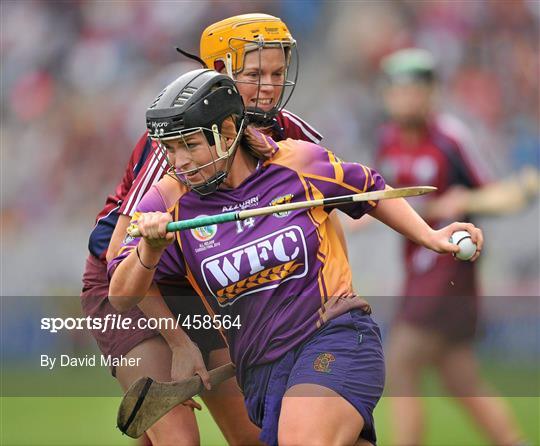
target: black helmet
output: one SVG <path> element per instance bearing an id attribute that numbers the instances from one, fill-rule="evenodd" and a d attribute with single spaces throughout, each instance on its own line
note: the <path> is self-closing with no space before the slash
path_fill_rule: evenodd
<path id="1" fill-rule="evenodd" d="M 230 115 L 244 116 L 244 107 L 242 99 L 232 79 L 213 70 L 205 69 L 197 69 L 184 74 L 168 85 L 154 100 L 146 112 L 146 124 L 151 138 L 163 139 L 178 137 L 186 130 L 200 127 L 210 130 L 215 123 L 219 131 L 224 119 Z M 206 131 L 205 136 L 211 142 L 211 132 Z"/>
<path id="2" fill-rule="evenodd" d="M 167 86 L 155 99 L 146 112 L 146 122 L 150 137 L 158 142 L 170 139 L 183 138 L 187 135 L 199 131 L 205 136 L 212 157 L 212 161 L 189 171 L 175 171 L 177 178 L 195 191 L 202 195 L 207 195 L 215 191 L 228 175 L 234 154 L 243 133 L 244 119 L 244 107 L 242 99 L 232 79 L 213 70 L 205 69 L 197 69 L 184 74 Z M 229 147 L 224 146 L 221 135 L 221 130 L 224 120 L 231 116 L 235 116 L 237 135 L 235 139 Z M 188 180 L 187 175 L 200 171 L 204 181 L 195 183 Z M 210 176 L 206 176 L 202 173 L 209 166 L 213 166 L 214 170 Z M 214 150 L 209 146 L 216 146 Z"/>

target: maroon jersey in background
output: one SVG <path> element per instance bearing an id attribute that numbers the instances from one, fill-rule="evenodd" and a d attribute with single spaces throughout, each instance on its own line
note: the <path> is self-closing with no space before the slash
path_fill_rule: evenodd
<path id="1" fill-rule="evenodd" d="M 88 245 L 90 253 L 95 257 L 104 261 L 109 244 L 118 219 L 119 210 L 132 186 L 135 179 L 139 173 L 149 155 L 154 151 L 154 144 L 147 136 L 147 131 L 138 141 L 132 152 L 122 179 L 117 185 L 113 193 L 109 195 L 104 206 L 97 216 L 95 225 L 90 235 Z"/>
<path id="2" fill-rule="evenodd" d="M 434 199 L 443 194 L 451 187 L 457 185 L 473 188 L 481 186 L 487 182 L 487 176 L 479 160 L 473 160 L 470 138 L 464 125 L 454 118 L 446 115 L 440 115 L 430 121 L 423 136 L 416 146 L 405 146 L 398 126 L 392 123 L 384 125 L 381 129 L 376 159 L 376 166 L 391 187 L 404 187 L 416 185 L 432 185 L 438 188 L 437 192 L 420 198 L 425 202 Z M 435 329 L 446 334 L 453 339 L 469 339 L 474 333 L 476 324 L 478 305 L 477 269 L 475 263 L 457 261 L 451 256 L 443 256 L 406 240 L 404 250 L 405 272 L 405 281 L 402 293 L 405 297 L 398 316 L 418 325 Z M 449 221 L 427 221 L 432 227 L 439 228 L 450 223 Z"/>

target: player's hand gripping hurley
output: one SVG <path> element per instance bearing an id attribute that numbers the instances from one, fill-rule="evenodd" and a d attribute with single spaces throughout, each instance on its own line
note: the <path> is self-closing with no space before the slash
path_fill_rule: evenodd
<path id="1" fill-rule="evenodd" d="M 373 201 L 422 195 L 435 191 L 438 188 L 430 186 L 417 186 L 411 187 L 382 190 L 343 196 L 297 202 L 239 211 L 235 211 L 211 216 L 199 217 L 191 219 L 167 223 L 167 232 L 174 232 L 228 222 L 243 220 L 254 217 L 284 212 L 301 209 L 306 209 L 321 206 L 332 206 L 358 202 Z M 128 234 L 133 237 L 140 237 L 141 235 L 137 226 L 131 225 L 127 230 Z"/>

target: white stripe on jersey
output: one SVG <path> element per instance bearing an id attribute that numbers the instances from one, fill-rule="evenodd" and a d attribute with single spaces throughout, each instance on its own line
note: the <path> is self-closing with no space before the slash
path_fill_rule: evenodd
<path id="1" fill-rule="evenodd" d="M 469 171 L 483 184 L 490 182 L 491 178 L 490 170 L 480 151 L 478 146 L 475 142 L 471 131 L 463 122 L 453 115 L 443 113 L 436 116 L 436 122 L 440 129 L 458 143 L 458 149 Z"/>
<path id="2" fill-rule="evenodd" d="M 96 222 L 93 228 L 92 228 L 91 232 L 95 230 L 96 226 L 97 227 L 101 220 L 106 218 L 118 210 L 119 210 L 120 206 L 121 205 L 117 205 L 116 207 L 112 209 L 105 215 L 96 220 Z"/>
<path id="3" fill-rule="evenodd" d="M 290 111 L 283 108 L 282 113 L 284 113 L 297 119 L 298 121 L 302 122 L 303 125 L 309 129 L 311 133 L 312 133 L 322 141 L 323 137 L 321 133 L 319 132 L 312 126 L 297 115 Z"/>
<path id="4" fill-rule="evenodd" d="M 322 141 L 322 135 L 313 128 L 299 117 L 295 115 L 287 110 L 282 110 L 282 115 L 290 120 L 297 125 L 308 138 L 315 143 L 318 144 Z"/>
<path id="5" fill-rule="evenodd" d="M 153 159 L 150 163 L 148 169 L 144 172 L 144 176 L 139 183 L 137 190 L 132 193 L 124 209 L 124 214 L 132 217 L 140 201 L 144 195 L 150 188 L 154 184 L 160 180 L 168 164 L 163 152 L 158 148 L 156 148 L 153 153 Z"/>
<path id="6" fill-rule="evenodd" d="M 124 211 L 126 214 L 131 216 L 131 213 L 130 208 L 132 207 L 134 198 L 137 194 L 140 189 L 140 187 L 141 183 L 139 182 L 138 186 L 137 184 L 137 189 L 132 191 L 133 190 L 128 191 L 126 206 L 124 207 Z M 153 165 L 154 165 L 156 161 L 155 159 L 157 154 L 155 149 L 152 153 L 151 156 L 151 160 L 149 163 L 150 168 L 145 171 L 144 172 L 145 177 L 150 172 L 153 170 Z M 135 179 L 132 185 L 132 187 L 134 183 L 136 179 Z"/>

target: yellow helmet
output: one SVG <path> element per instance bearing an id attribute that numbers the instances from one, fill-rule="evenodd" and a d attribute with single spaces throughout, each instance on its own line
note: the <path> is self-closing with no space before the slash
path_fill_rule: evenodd
<path id="1" fill-rule="evenodd" d="M 280 19 L 270 15 L 259 13 L 253 13 L 234 16 L 208 26 L 202 33 L 200 44 L 200 57 L 207 67 L 221 72 L 225 69 L 226 73 L 236 81 L 236 77 L 244 68 L 246 53 L 257 50 L 261 51 L 266 48 L 280 48 L 283 52 L 285 67 L 283 81 L 278 84 L 282 88 L 280 96 L 276 101 L 271 110 L 264 111 L 258 104 L 258 97 L 256 107 L 247 107 L 246 112 L 250 122 L 261 125 L 268 125 L 273 121 L 275 116 L 285 105 L 291 97 L 298 75 L 298 57 L 296 43 L 284 22 Z M 262 85 L 260 79 L 256 82 L 241 82 L 259 84 L 259 90 Z"/>
<path id="2" fill-rule="evenodd" d="M 243 70 L 244 56 L 247 51 L 256 49 L 261 46 L 282 46 L 286 48 L 294 47 L 296 43 L 282 19 L 270 15 L 259 13 L 253 13 L 234 16 L 208 26 L 202 33 L 200 44 L 200 57 L 209 68 L 220 69 L 220 60 L 227 69 L 227 74 L 232 75 Z"/>

